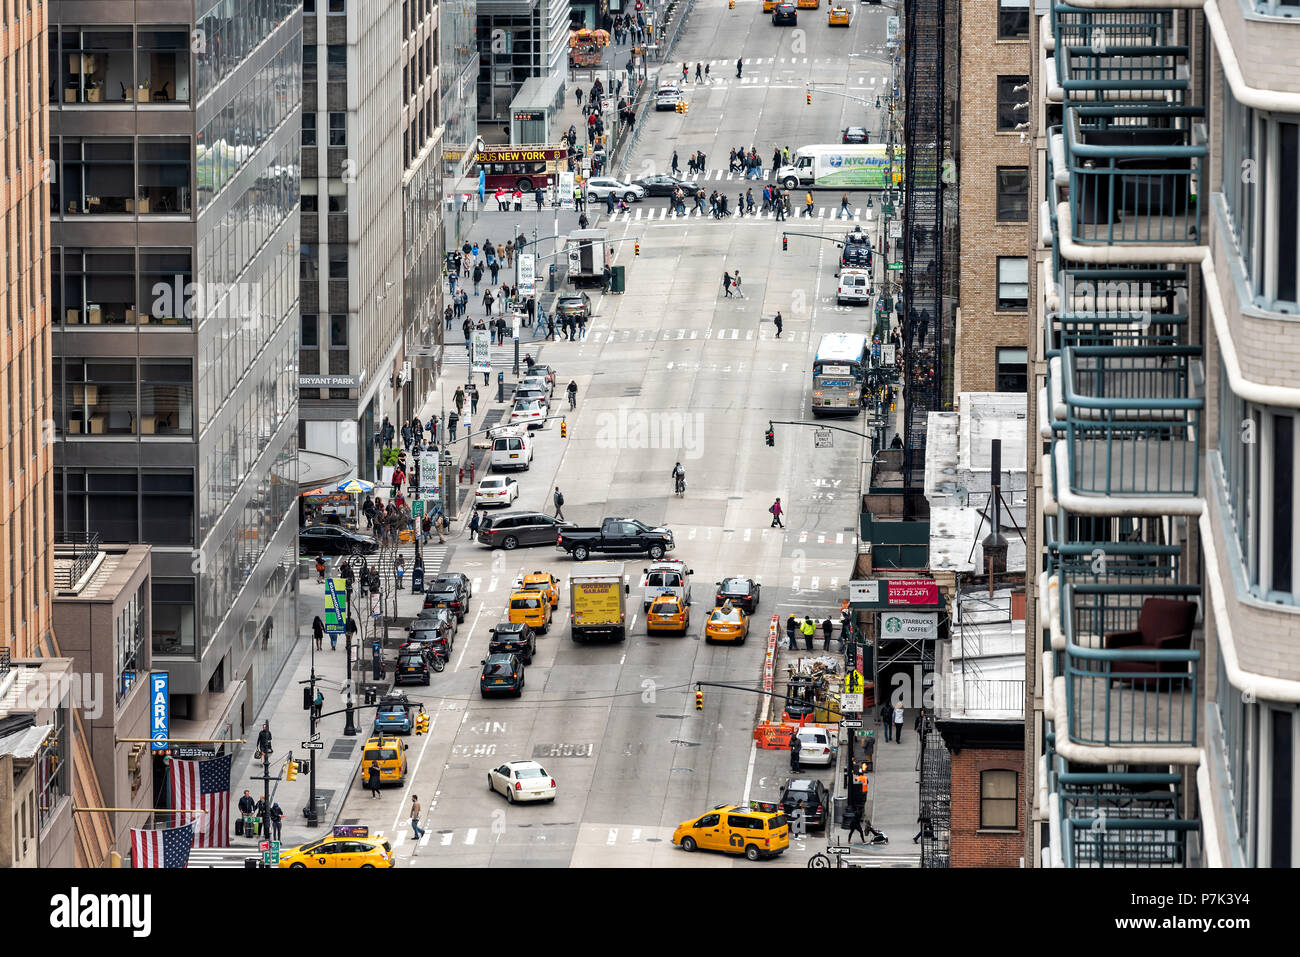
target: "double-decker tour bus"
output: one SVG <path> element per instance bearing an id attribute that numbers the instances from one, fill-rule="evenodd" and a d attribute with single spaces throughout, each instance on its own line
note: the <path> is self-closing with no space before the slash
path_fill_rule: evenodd
<path id="1" fill-rule="evenodd" d="M 871 343 L 867 335 L 840 333 L 824 335 L 818 346 L 813 365 L 813 382 L 811 410 L 815 416 L 832 415 L 858 415 L 862 407 L 861 399 L 871 359 Z"/>
<path id="2" fill-rule="evenodd" d="M 486 175 L 485 188 L 490 192 L 500 188 L 528 192 L 539 186 L 550 186 L 558 183 L 558 173 L 565 168 L 569 152 L 566 146 L 535 145 L 531 146 L 485 146 L 476 153 L 476 162 Z"/>

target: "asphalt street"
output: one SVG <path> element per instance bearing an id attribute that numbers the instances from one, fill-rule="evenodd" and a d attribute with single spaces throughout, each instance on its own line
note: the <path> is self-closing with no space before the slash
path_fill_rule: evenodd
<path id="1" fill-rule="evenodd" d="M 837 613 L 856 549 L 856 500 L 864 443 L 838 432 L 832 449 L 814 449 L 812 430 L 778 425 L 774 449 L 763 443 L 769 419 L 808 419 L 812 353 L 821 334 L 870 331 L 870 309 L 834 306 L 837 247 L 797 236 L 783 253 L 779 224 L 770 219 L 664 219 L 655 199 L 639 207 L 656 215 L 605 220 L 628 280 L 626 295 L 593 295 L 597 310 L 584 342 L 549 345 L 544 359 L 559 368 L 559 385 L 576 378 L 580 397 L 563 440 L 555 422 L 539 432 L 533 468 L 522 474 L 518 509 L 549 509 L 554 487 L 564 490 L 566 519 L 593 524 L 605 516 L 631 516 L 673 528 L 679 557 L 694 570 L 692 627 L 684 638 L 647 636 L 637 594 L 643 558 L 627 559 L 633 624 L 624 643 L 576 645 L 569 636 L 567 588 L 550 633 L 542 637 L 521 699 L 481 700 L 476 679 L 491 625 L 503 619 L 511 581 L 521 570 L 549 570 L 566 581 L 574 562 L 550 547 L 494 553 L 460 536 L 443 564 L 474 579 L 474 597 L 448 669 L 409 693 L 433 716 L 430 735 L 409 737 L 409 781 L 374 801 L 355 783 L 338 820 L 366 824 L 394 840 L 400 866 L 755 866 L 741 858 L 703 852 L 692 857 L 668 843 L 675 825 L 720 803 L 775 798 L 787 773 L 785 753 L 755 749 L 752 734 L 761 696 L 706 688 L 704 711 L 694 710 L 694 682 L 707 679 L 758 688 L 770 616 Z M 669 157 L 704 149 L 712 166 L 724 165 L 731 146 L 753 146 L 770 159 L 773 147 L 837 142 L 843 125 L 880 126 L 875 107 L 821 94 L 805 105 L 805 82 L 870 98 L 889 77 L 883 48 L 889 5 L 855 4 L 849 29 L 828 29 L 825 9 L 801 11 L 799 28 L 774 27 L 756 0 L 698 2 L 667 73 L 711 61 L 712 84 L 688 86 L 689 113 L 652 112 L 626 169 L 635 176 L 666 171 Z M 706 645 L 702 632 L 716 580 L 741 573 L 762 582 L 762 603 L 743 647 Z M 487 770 L 509 759 L 538 759 L 557 780 L 560 795 L 553 804 L 510 806 L 486 787 Z M 847 225 L 826 216 L 783 224 L 785 228 L 839 238 Z M 814 837 L 763 866 L 802 866 L 822 842 Z M 413 793 L 424 804 L 425 839 L 414 841 L 407 818 Z M 740 269 L 744 298 L 723 297 L 721 274 Z M 900 833 L 880 863 L 906 863 L 911 846 Z M 673 496 L 670 471 L 678 460 L 688 469 L 686 496 Z M 786 529 L 773 528 L 767 509 L 778 495 L 786 508 Z M 771 318 L 780 310 L 786 330 L 779 340 Z M 860 222 L 876 227 L 854 195 Z M 734 76 L 737 55 L 746 61 L 741 79 Z M 817 199 L 838 208 L 839 192 Z"/>

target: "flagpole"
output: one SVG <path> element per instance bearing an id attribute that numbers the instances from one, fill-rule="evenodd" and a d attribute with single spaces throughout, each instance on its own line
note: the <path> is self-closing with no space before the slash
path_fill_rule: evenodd
<path id="1" fill-rule="evenodd" d="M 210 813 L 207 809 L 146 808 L 116 808 L 94 807 L 79 807 L 73 806 L 72 813 L 162 813 L 166 814 L 203 813 Z"/>

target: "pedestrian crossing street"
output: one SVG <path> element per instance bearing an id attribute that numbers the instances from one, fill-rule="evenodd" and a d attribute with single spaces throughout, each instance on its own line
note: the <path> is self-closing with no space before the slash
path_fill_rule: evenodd
<path id="1" fill-rule="evenodd" d="M 843 65 L 845 61 L 842 56 L 811 57 L 805 56 L 780 56 L 776 57 L 751 57 L 743 58 L 743 68 L 748 68 L 761 66 L 796 65 Z M 728 76 L 734 77 L 736 59 L 713 59 L 706 61 L 699 61 L 702 65 L 707 63 L 713 83 L 725 78 L 719 71 L 723 71 Z M 672 69 L 665 65 L 659 72 L 660 79 L 672 78 L 680 81 L 680 64 L 675 75 Z M 686 86 L 694 85 L 694 61 L 687 61 L 689 81 Z M 878 52 L 884 52 L 884 46 L 877 44 L 874 49 Z"/>
<path id="2" fill-rule="evenodd" d="M 470 353 L 463 348 L 463 338 L 460 342 L 448 341 L 445 346 L 443 360 L 444 367 L 467 367 L 470 363 Z M 493 346 L 490 351 L 491 364 L 494 371 L 511 368 L 514 361 L 514 343 L 508 340 L 506 346 Z M 533 328 L 521 329 L 520 346 L 519 354 L 521 363 L 525 354 L 530 350 L 528 344 L 532 341 Z"/>
<path id="3" fill-rule="evenodd" d="M 627 212 L 616 211 L 608 216 L 607 223 L 691 220 L 719 225 L 735 225 L 763 220 L 776 221 L 775 211 L 761 212 L 756 208 L 764 182 L 750 180 L 751 187 L 757 187 L 755 211 L 742 216 L 735 213 L 721 219 L 715 219 L 706 208 L 702 210 L 693 205 L 693 201 L 687 203 L 687 212 L 681 216 L 666 206 L 654 207 L 639 204 L 630 208 Z M 811 217 L 804 215 L 802 204 L 794 203 L 794 209 L 785 217 L 785 222 L 812 218 L 819 220 L 838 220 L 844 222 L 874 222 L 873 209 L 853 207 L 849 214 L 842 214 L 839 204 L 816 207 Z M 743 177 L 735 176 L 738 181 L 743 182 Z M 725 179 L 733 178 L 730 174 Z"/>

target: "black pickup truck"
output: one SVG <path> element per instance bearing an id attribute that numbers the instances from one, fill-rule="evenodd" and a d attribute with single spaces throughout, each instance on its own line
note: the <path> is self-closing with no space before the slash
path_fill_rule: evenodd
<path id="1" fill-rule="evenodd" d="M 672 532 L 666 528 L 648 526 L 638 520 L 627 518 L 605 518 L 599 527 L 566 527 L 560 532 L 556 547 L 568 553 L 579 561 L 585 561 L 593 554 L 637 554 L 646 553 L 656 561 L 675 547 Z"/>

